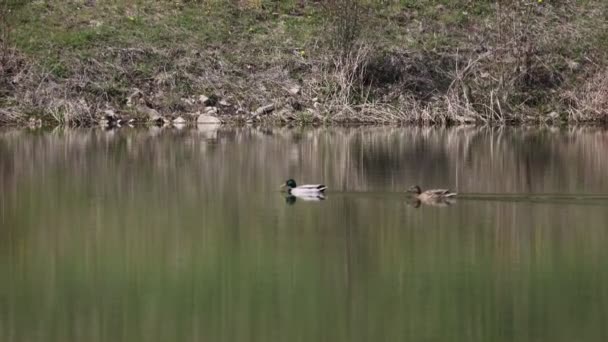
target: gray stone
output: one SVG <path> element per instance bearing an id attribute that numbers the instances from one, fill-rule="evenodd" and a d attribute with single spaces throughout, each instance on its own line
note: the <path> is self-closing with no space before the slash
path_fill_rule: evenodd
<path id="1" fill-rule="evenodd" d="M 154 112 L 149 113 L 148 116 L 148 120 L 154 122 L 164 122 L 167 120 L 159 114 L 159 113 L 154 110 L 153 110 Z"/>
<path id="2" fill-rule="evenodd" d="M 456 115 L 454 119 L 462 124 L 468 124 L 473 123 L 475 122 L 475 118 L 474 118 L 470 116 Z"/>
<path id="3" fill-rule="evenodd" d="M 254 113 L 254 116 L 258 116 L 272 112 L 275 108 L 275 105 L 273 104 L 268 104 L 270 105 L 263 106 L 256 109 Z"/>
<path id="4" fill-rule="evenodd" d="M 138 107 L 137 105 L 137 110 L 141 113 L 146 115 L 149 121 L 164 121 L 164 119 L 159 113 L 159 112 L 154 109 L 148 107 L 143 105 L 139 105 Z"/>
<path id="5" fill-rule="evenodd" d="M 103 111 L 105 119 L 109 121 L 113 121 L 117 119 L 116 113 L 111 109 L 107 109 Z"/>
<path id="6" fill-rule="evenodd" d="M 547 115 L 548 119 L 552 120 L 556 120 L 559 119 L 559 114 L 555 111 L 553 111 L 548 114 Z"/>
<path id="7" fill-rule="evenodd" d="M 141 91 L 138 89 L 134 89 L 134 90 L 127 98 L 126 104 L 128 108 L 136 105 L 138 101 L 136 101 L 136 97 L 138 100 L 143 95 Z"/>

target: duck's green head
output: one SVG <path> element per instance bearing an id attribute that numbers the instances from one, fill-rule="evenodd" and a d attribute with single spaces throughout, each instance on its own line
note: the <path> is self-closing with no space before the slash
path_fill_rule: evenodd
<path id="1" fill-rule="evenodd" d="M 291 179 L 290 179 L 285 182 L 285 186 L 289 188 L 296 188 L 297 186 L 295 180 Z"/>

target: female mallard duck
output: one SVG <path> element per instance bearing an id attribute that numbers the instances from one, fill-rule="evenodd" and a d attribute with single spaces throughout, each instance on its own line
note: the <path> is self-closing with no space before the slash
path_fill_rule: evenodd
<path id="1" fill-rule="evenodd" d="M 324 192 L 327 188 L 324 184 L 309 184 L 305 185 L 297 186 L 296 182 L 292 179 L 288 179 L 281 187 L 287 187 L 287 192 L 291 195 L 301 197 L 311 197 L 322 196 Z"/>
<path id="2" fill-rule="evenodd" d="M 407 191 L 414 194 L 414 197 L 424 203 L 430 204 L 443 203 L 448 203 L 458 194 L 447 189 L 435 189 L 427 190 L 423 192 L 418 185 L 413 185 L 415 186 L 410 187 Z"/>

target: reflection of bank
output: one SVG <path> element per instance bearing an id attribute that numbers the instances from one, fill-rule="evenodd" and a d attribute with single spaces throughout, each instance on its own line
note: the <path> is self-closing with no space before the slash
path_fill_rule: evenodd
<path id="1" fill-rule="evenodd" d="M 290 205 L 293 205 L 298 199 L 309 202 L 316 202 L 325 200 L 325 196 L 322 194 L 310 196 L 295 196 L 291 194 L 288 194 L 285 198 L 286 203 Z"/>
<path id="2" fill-rule="evenodd" d="M 202 124 L 200 123 L 196 125 L 197 129 L 197 131 L 201 134 L 204 139 L 213 140 L 217 139 L 217 135 L 218 131 L 221 126 L 220 124 Z"/>

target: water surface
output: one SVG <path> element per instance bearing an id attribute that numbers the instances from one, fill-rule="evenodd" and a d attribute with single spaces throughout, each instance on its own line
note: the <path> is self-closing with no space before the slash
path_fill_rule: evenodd
<path id="1" fill-rule="evenodd" d="M 195 129 L 54 130 L 50 131 L 0 130 L 0 341 L 572 341 L 606 341 L 608 337 L 608 158 L 608 132 L 600 129 L 452 128 L 361 128 L 280 129 L 203 127 Z M 412 206 L 402 191 L 414 183 L 425 187 L 449 187 L 462 193 L 456 204 L 448 207 Z M 287 201 L 277 187 L 289 177 L 301 182 L 322 182 L 331 187 L 325 202 Z"/>

